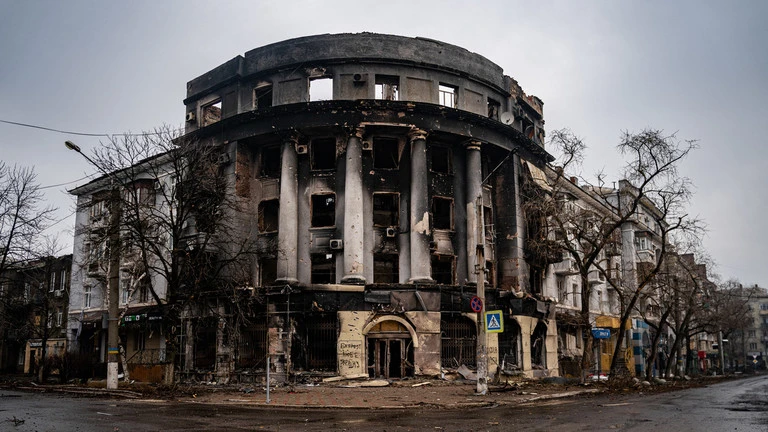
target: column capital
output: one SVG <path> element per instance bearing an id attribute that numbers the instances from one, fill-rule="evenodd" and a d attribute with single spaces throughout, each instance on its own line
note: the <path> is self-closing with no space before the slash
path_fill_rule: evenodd
<path id="1" fill-rule="evenodd" d="M 356 126 L 354 127 L 345 127 L 344 129 L 346 134 L 348 138 L 357 138 L 362 140 L 363 137 L 365 133 L 365 127 L 363 126 Z"/>
<path id="2" fill-rule="evenodd" d="M 283 132 L 279 134 L 281 139 L 284 143 L 288 143 L 296 145 L 299 141 L 300 135 L 298 132 L 294 131 L 289 131 L 287 132 Z"/>
<path id="3" fill-rule="evenodd" d="M 481 141 L 472 139 L 473 140 L 467 140 L 464 144 L 466 150 L 477 150 L 477 151 L 481 150 L 482 143 Z"/>
<path id="4" fill-rule="evenodd" d="M 409 141 L 413 141 L 421 139 L 422 140 L 426 140 L 428 134 L 429 133 L 425 131 L 414 127 L 409 131 L 408 135 Z"/>

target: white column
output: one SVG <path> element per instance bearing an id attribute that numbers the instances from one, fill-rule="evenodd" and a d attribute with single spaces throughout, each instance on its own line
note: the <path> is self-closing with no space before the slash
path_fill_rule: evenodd
<path id="1" fill-rule="evenodd" d="M 467 278 L 469 283 L 477 283 L 476 265 L 480 264 L 484 266 L 484 263 L 478 263 L 477 256 L 477 247 L 480 240 L 478 237 L 483 221 L 477 219 L 479 214 L 476 207 L 478 203 L 482 203 L 482 198 L 478 200 L 482 193 L 481 142 L 472 140 L 468 142 L 466 146 L 466 193 L 465 197 L 466 201 L 466 229 L 467 241 L 466 245 L 467 263 Z"/>
<path id="2" fill-rule="evenodd" d="M 298 199 L 298 164 L 296 150 L 297 138 L 291 137 L 284 141 L 282 147 L 281 175 L 280 180 L 279 217 L 277 263 L 277 283 L 297 283 L 298 243 L 298 213 L 297 209 Z"/>
<path id="3" fill-rule="evenodd" d="M 426 132 L 415 128 L 409 135 L 411 143 L 411 166 L 410 195 L 410 251 L 411 273 L 410 283 L 433 283 L 434 281 L 431 277 L 431 265 L 429 245 L 431 238 L 428 186 L 428 171 L 426 151 Z"/>
<path id="4" fill-rule="evenodd" d="M 362 155 L 362 140 L 363 128 L 358 128 L 348 138 L 346 149 L 345 188 L 344 193 L 344 223 L 343 230 L 344 252 L 344 274 L 341 281 L 345 284 L 366 284 L 363 268 L 364 258 L 363 190 Z"/>

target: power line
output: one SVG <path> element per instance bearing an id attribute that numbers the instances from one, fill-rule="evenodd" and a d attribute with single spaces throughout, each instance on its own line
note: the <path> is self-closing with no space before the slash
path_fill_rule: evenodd
<path id="1" fill-rule="evenodd" d="M 74 180 L 58 184 L 48 185 L 39 187 L 38 190 L 42 190 L 57 187 L 62 186 L 80 181 L 94 177 L 97 174 L 93 174 L 87 175 L 81 178 Z"/>
<path id="2" fill-rule="evenodd" d="M 128 137 L 131 136 L 142 136 L 161 135 L 166 132 L 154 132 L 132 133 L 116 133 L 112 134 L 104 133 L 91 133 L 71 131 L 62 130 L 43 126 L 23 123 L 5 120 L 0 119 L 0 123 L 2 123 L 24 127 L 37 129 L 71 135 L 95 137 L 105 137 L 110 138 L 116 136 Z"/>

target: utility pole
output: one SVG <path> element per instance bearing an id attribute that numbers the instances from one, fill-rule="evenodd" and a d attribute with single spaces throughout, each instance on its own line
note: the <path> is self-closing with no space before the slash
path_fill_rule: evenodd
<path id="1" fill-rule="evenodd" d="M 118 327 L 119 323 L 119 312 L 118 308 L 119 296 L 120 237 L 120 221 L 122 213 L 121 196 L 118 184 L 113 184 L 110 197 L 109 242 L 108 295 L 108 313 L 107 368 L 107 389 L 118 389 L 118 376 L 120 356 Z"/>
<path id="2" fill-rule="evenodd" d="M 109 265 L 107 278 L 108 282 L 108 323 L 107 346 L 107 389 L 118 389 L 118 376 L 120 356 L 119 347 L 119 308 L 119 277 L 120 255 L 120 221 L 122 217 L 121 192 L 120 183 L 113 174 L 105 171 L 94 161 L 82 152 L 78 145 L 66 140 L 65 147 L 78 153 L 104 174 L 109 177 L 112 182 L 109 201 L 109 233 L 108 237 Z"/>
<path id="3" fill-rule="evenodd" d="M 488 372 L 485 323 L 485 282 L 484 231 L 484 224 L 482 200 L 482 194 L 477 199 L 476 208 L 478 233 L 477 234 L 477 259 L 476 268 L 477 280 L 476 285 L 477 291 L 476 295 L 481 301 L 481 309 L 478 315 L 477 347 L 476 350 L 477 375 L 477 394 L 486 395 L 488 390 L 487 379 Z"/>

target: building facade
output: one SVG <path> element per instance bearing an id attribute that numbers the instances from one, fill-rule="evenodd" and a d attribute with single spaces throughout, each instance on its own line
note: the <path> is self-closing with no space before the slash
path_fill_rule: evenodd
<path id="1" fill-rule="evenodd" d="M 62 355 L 66 349 L 67 310 L 70 287 L 70 273 L 72 254 L 58 257 L 49 257 L 13 264 L 0 278 L 0 338 L 0 370 L 12 373 L 37 374 L 45 359 Z"/>

